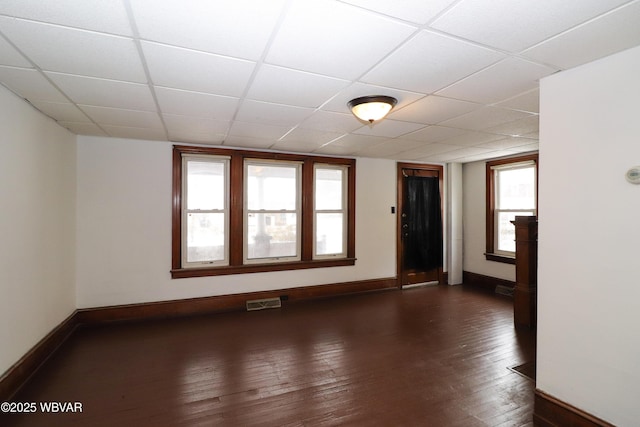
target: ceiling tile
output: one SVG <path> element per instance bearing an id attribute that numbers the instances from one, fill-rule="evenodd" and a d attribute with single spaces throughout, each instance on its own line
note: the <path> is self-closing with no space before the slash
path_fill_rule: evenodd
<path id="1" fill-rule="evenodd" d="M 640 44 L 640 2 L 634 2 L 612 12 L 544 42 L 524 52 L 524 56 L 542 62 L 549 63 L 564 69 L 571 68 Z"/>
<path id="2" fill-rule="evenodd" d="M 381 143 L 389 139 L 388 138 L 366 135 L 348 134 L 340 138 L 323 147 L 323 148 L 330 147 L 339 147 L 346 148 L 350 149 L 353 154 L 358 151 Z"/>
<path id="3" fill-rule="evenodd" d="M 45 101 L 33 101 L 32 104 L 42 112 L 57 121 L 75 122 L 80 123 L 85 122 L 89 124 L 90 120 L 76 105 L 69 103 L 43 102 Z"/>
<path id="4" fill-rule="evenodd" d="M 539 0 L 533 2 L 528 0 L 462 0 L 430 25 L 439 30 L 486 45 L 513 52 L 518 52 L 613 8 L 627 2 L 629 0 L 575 0 L 571 1 Z"/>
<path id="5" fill-rule="evenodd" d="M 182 47 L 246 59 L 257 60 L 261 57 L 281 13 L 285 0 L 258 1 L 254 0 L 225 0 L 221 1 L 199 0 L 164 1 L 150 0 L 130 0 L 131 5 L 140 35 L 144 39 Z"/>
<path id="6" fill-rule="evenodd" d="M 110 136 L 101 129 L 94 123 L 80 122 L 76 122 L 58 121 L 58 124 L 64 127 L 74 133 L 78 135 L 104 136 Z"/>
<path id="7" fill-rule="evenodd" d="M 486 106 L 463 115 L 440 123 L 445 126 L 453 127 L 471 130 L 482 130 L 529 117 L 532 115 L 525 112 L 489 106 Z"/>
<path id="8" fill-rule="evenodd" d="M 348 133 L 362 127 L 362 123 L 359 121 L 350 113 L 346 114 L 320 110 L 315 112 L 303 122 L 300 124 L 299 128 L 320 130 L 332 132 L 344 133 Z"/>
<path id="9" fill-rule="evenodd" d="M 163 117 L 168 130 L 171 133 L 185 132 L 191 130 L 202 134 L 206 133 L 211 134 L 226 134 L 228 130 L 230 123 L 229 121 L 210 119 L 199 117 L 194 117 L 169 114 L 164 114 Z"/>
<path id="10" fill-rule="evenodd" d="M 317 108 L 336 95 L 339 91 L 347 86 L 350 82 L 346 80 L 339 79 L 263 64 L 257 73 L 247 94 L 247 98 L 262 101 L 305 107 Z"/>
<path id="11" fill-rule="evenodd" d="M 266 62 L 287 67 L 340 78 L 353 79 L 360 76 L 412 34 L 416 28 L 346 4 L 327 0 L 293 0 L 267 55 Z"/>
<path id="12" fill-rule="evenodd" d="M 224 142 L 224 146 L 227 147 L 253 148 L 258 149 L 268 149 L 274 145 L 274 140 L 256 137 L 238 136 L 234 135 L 230 135 L 226 137 Z"/>
<path id="13" fill-rule="evenodd" d="M 141 42 L 142 47 L 152 80 L 155 85 L 179 89 L 222 95 L 239 97 L 243 94 L 255 66 L 254 62 L 163 45 L 147 42 Z"/>
<path id="14" fill-rule="evenodd" d="M 450 144 L 432 143 L 433 144 L 428 144 L 400 153 L 399 156 L 410 160 L 415 159 L 422 158 L 428 156 L 433 156 L 439 154 L 461 149 L 464 147 Z"/>
<path id="15" fill-rule="evenodd" d="M 4 34 L 28 57 L 42 70 L 54 71 L 142 83 L 146 82 L 146 77 L 135 45 L 132 39 L 123 37 L 35 22 L 9 18 L 0 16 L 0 25 Z"/>
<path id="16" fill-rule="evenodd" d="M 480 132 L 466 132 L 466 133 L 439 141 L 439 143 L 457 146 L 459 147 L 474 146 L 480 145 L 487 142 L 503 139 L 505 135 L 500 135 L 484 133 Z"/>
<path id="17" fill-rule="evenodd" d="M 353 132 L 356 134 L 393 138 L 398 137 L 402 135 L 416 131 L 425 127 L 425 124 L 396 121 L 394 120 L 385 119 L 378 123 L 373 124 L 372 126 L 366 125 Z"/>
<path id="18" fill-rule="evenodd" d="M 229 131 L 229 136 L 259 139 L 264 139 L 272 141 L 272 143 L 284 136 L 290 129 L 290 127 L 284 126 L 278 126 L 255 123 L 249 123 L 238 121 L 234 121 Z"/>
<path id="19" fill-rule="evenodd" d="M 155 129 L 131 127 L 126 127 L 107 125 L 100 125 L 110 136 L 118 138 L 144 139 L 147 140 L 166 140 L 167 136 L 162 129 Z"/>
<path id="20" fill-rule="evenodd" d="M 510 148 L 507 150 L 515 154 L 516 153 L 522 153 L 535 151 L 539 150 L 539 143 L 531 143 L 533 144 L 529 144 Z"/>
<path id="21" fill-rule="evenodd" d="M 392 119 L 427 124 L 436 124 L 445 120 L 456 117 L 481 107 L 482 105 L 463 101 L 436 96 L 427 96 L 399 110 L 395 110 L 388 117 Z"/>
<path id="22" fill-rule="evenodd" d="M 410 150 L 423 145 L 424 143 L 416 141 L 393 139 L 382 142 L 382 143 L 367 147 L 358 151 L 358 155 L 368 157 L 378 157 L 387 158 L 390 156 Z"/>
<path id="23" fill-rule="evenodd" d="M 160 87 L 154 87 L 154 89 L 160 108 L 163 113 L 210 118 L 220 120 L 231 120 L 235 114 L 239 103 L 239 99 L 234 97 L 221 96 L 197 92 Z"/>
<path id="24" fill-rule="evenodd" d="M 77 104 L 89 105 L 145 111 L 155 111 L 156 107 L 148 85 L 95 78 L 78 76 L 66 74 L 47 72 L 47 76 Z"/>
<path id="25" fill-rule="evenodd" d="M 415 141 L 419 141 L 425 143 L 431 143 L 450 138 L 467 133 L 465 130 L 456 128 L 437 126 L 429 126 L 421 130 L 404 135 L 398 139 L 403 139 Z"/>
<path id="26" fill-rule="evenodd" d="M 496 106 L 534 113 L 539 113 L 539 89 L 537 88 L 535 89 L 516 96 L 505 101 L 495 104 Z"/>
<path id="27" fill-rule="evenodd" d="M 537 141 L 528 138 L 518 137 L 508 137 L 506 138 L 487 142 L 475 145 L 475 146 L 483 148 L 490 148 L 498 150 L 512 149 L 523 146 L 537 143 Z"/>
<path id="28" fill-rule="evenodd" d="M 427 31 L 422 31 L 408 42 L 395 51 L 362 78 L 364 82 L 423 93 L 432 93 L 461 79 L 503 58 L 504 54 L 443 35 Z"/>
<path id="29" fill-rule="evenodd" d="M 10 44 L 0 35 L 0 65 L 19 67 L 26 68 L 31 68 L 32 64 L 26 59 Z"/>
<path id="30" fill-rule="evenodd" d="M 0 14 L 2 14 L 39 21 L 63 25 L 78 28 L 128 36 L 132 35 L 127 14 L 122 0 L 66 0 L 44 1 L 33 0 L 29 1 L 23 0 L 1 0 L 0 5 Z"/>
<path id="31" fill-rule="evenodd" d="M 11 90 L 20 96 L 31 101 L 38 101 L 59 102 L 63 103 L 68 101 L 60 91 L 54 86 L 40 73 L 33 69 L 29 69 L 0 66 L 0 81 Z"/>
<path id="32" fill-rule="evenodd" d="M 84 105 L 80 105 L 80 108 L 99 125 L 108 125 L 144 128 L 163 129 L 162 123 L 157 113 L 155 112 L 130 110 L 113 108 Z"/>
<path id="33" fill-rule="evenodd" d="M 514 57 L 510 57 L 498 63 L 466 78 L 438 92 L 439 95 L 481 103 L 492 103 L 504 100 L 526 91 L 538 88 L 539 79 L 558 71 L 555 69 Z"/>
<path id="34" fill-rule="evenodd" d="M 482 155 L 490 153 L 497 150 L 491 148 L 471 147 L 466 147 L 461 149 L 435 154 L 429 156 L 430 160 L 434 161 L 445 162 L 456 161 L 466 157 L 473 156 Z"/>
<path id="35" fill-rule="evenodd" d="M 400 19 L 420 24 L 425 24 L 436 16 L 457 0 L 433 0 L 426 2 L 423 0 L 406 0 L 399 2 L 384 0 L 343 0 L 348 3 Z"/>
<path id="36" fill-rule="evenodd" d="M 344 135 L 343 133 L 311 129 L 306 129 L 298 127 L 294 129 L 281 139 L 279 143 L 282 143 L 283 146 L 290 145 L 297 145 L 301 144 L 313 146 L 318 146 L 326 144 Z"/>
<path id="37" fill-rule="evenodd" d="M 539 115 L 534 115 L 518 120 L 483 129 L 482 130 L 486 132 L 511 136 L 520 136 L 538 131 L 539 125 Z"/>
<path id="38" fill-rule="evenodd" d="M 393 111 L 401 108 L 425 96 L 424 94 L 385 87 L 378 86 L 357 82 L 344 89 L 327 103 L 322 106 L 322 110 L 338 112 L 348 114 L 353 117 L 347 104 L 351 100 L 358 97 L 376 95 L 381 95 L 390 96 L 396 98 L 398 102 Z"/>
<path id="39" fill-rule="evenodd" d="M 312 114 L 313 110 L 309 108 L 296 107 L 279 104 L 274 104 L 263 102 L 250 100 L 246 100 L 241 104 L 236 117 L 238 121 L 258 123 L 281 126 L 287 126 L 291 127 L 299 123 Z"/>
<path id="40" fill-rule="evenodd" d="M 209 118 L 185 116 L 170 114 L 164 114 L 163 117 L 170 139 L 176 141 L 194 142 L 221 143 L 223 142 L 227 133 L 230 123 L 229 121 L 209 119 Z"/>

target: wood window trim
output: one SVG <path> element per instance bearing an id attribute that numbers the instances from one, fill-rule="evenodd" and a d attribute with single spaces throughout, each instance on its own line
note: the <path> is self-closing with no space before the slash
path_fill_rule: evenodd
<path id="1" fill-rule="evenodd" d="M 515 257 L 495 253 L 495 244 L 494 240 L 495 224 L 494 220 L 495 212 L 495 203 L 496 199 L 494 191 L 495 189 L 495 174 L 492 168 L 496 166 L 529 161 L 533 161 L 536 166 L 536 212 L 538 212 L 538 184 L 539 156 L 537 152 L 529 154 L 493 160 L 486 163 L 486 247 L 485 256 L 486 260 L 515 265 Z"/>
<path id="2" fill-rule="evenodd" d="M 173 150 L 172 173 L 172 261 L 171 278 L 182 278 L 265 272 L 355 265 L 355 254 L 355 177 L 356 160 L 351 158 L 340 158 L 283 153 L 228 149 L 213 147 L 202 147 L 174 145 Z M 302 195 L 301 260 L 288 262 L 243 264 L 243 231 L 244 159 L 282 160 L 302 162 Z M 182 158 L 183 154 L 230 156 L 229 233 L 229 266 L 182 268 Z M 313 260 L 313 167 L 315 163 L 347 165 L 347 257 L 330 259 Z"/>

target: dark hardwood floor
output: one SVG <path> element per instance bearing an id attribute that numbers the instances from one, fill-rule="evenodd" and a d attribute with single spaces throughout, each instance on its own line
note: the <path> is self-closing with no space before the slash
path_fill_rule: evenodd
<path id="1" fill-rule="evenodd" d="M 39 411 L 28 414 L 0 414 L 0 426 L 13 426 L 278 426 L 376 425 L 385 426 L 532 426 L 534 382 L 508 368 L 534 359 L 534 333 L 514 331 L 512 300 L 463 287 L 439 286 L 292 303 L 270 311 L 226 313 L 178 319 L 129 323 L 79 329 L 13 398 L 12 402 L 36 402 Z M 40 402 L 81 402 L 82 413 L 41 413 Z"/>

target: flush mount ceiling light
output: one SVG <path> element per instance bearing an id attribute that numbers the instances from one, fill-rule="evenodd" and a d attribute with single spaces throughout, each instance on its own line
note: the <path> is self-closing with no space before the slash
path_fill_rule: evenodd
<path id="1" fill-rule="evenodd" d="M 367 96 L 356 98 L 348 102 L 348 105 L 354 115 L 361 120 L 371 124 L 384 118 L 397 103 L 397 99 L 387 96 L 378 95 L 376 96 Z"/>

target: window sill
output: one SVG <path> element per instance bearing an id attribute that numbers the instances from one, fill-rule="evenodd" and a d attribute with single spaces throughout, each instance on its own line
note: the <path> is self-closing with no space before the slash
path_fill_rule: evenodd
<path id="1" fill-rule="evenodd" d="M 485 253 L 486 260 L 515 265 L 516 261 L 514 256 L 510 256 L 492 253 Z"/>
<path id="2" fill-rule="evenodd" d="M 356 258 L 342 258 L 338 259 L 300 261 L 264 264 L 251 264 L 235 266 L 212 267 L 175 269 L 171 270 L 171 275 L 172 279 L 199 277 L 227 275 L 277 271 L 297 270 L 302 269 L 319 268 L 355 265 Z"/>

